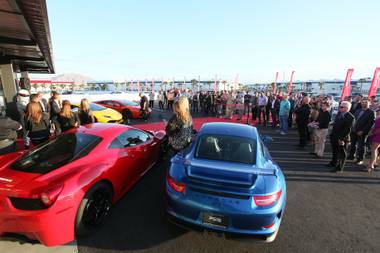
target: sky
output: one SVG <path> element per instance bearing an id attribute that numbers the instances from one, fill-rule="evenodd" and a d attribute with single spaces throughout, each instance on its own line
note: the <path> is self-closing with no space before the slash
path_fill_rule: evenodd
<path id="1" fill-rule="evenodd" d="M 97 80 L 153 80 L 207 79 L 232 80 L 236 78 L 241 82 L 274 82 L 275 72 L 279 72 L 279 81 L 286 81 L 290 79 L 291 70 L 295 70 L 295 80 L 344 79 L 348 68 L 354 68 L 353 79 L 372 76 L 375 68 L 380 66 L 380 0 L 320 0 L 316 1 L 294 0 L 172 0 L 64 0 L 47 0 L 48 11 L 56 74 L 71 73 L 79 73 Z"/>

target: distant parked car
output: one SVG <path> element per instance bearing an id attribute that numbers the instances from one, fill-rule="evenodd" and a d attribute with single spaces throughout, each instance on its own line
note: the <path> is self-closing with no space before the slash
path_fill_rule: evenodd
<path id="1" fill-rule="evenodd" d="M 141 118 L 142 116 L 139 104 L 129 100 L 118 99 L 114 100 L 104 100 L 95 102 L 95 103 L 115 110 L 122 114 L 124 119 L 130 119 Z M 149 113 L 151 113 L 151 109 L 149 109 Z"/>
<path id="2" fill-rule="evenodd" d="M 203 228 L 223 232 L 250 235 L 257 235 L 271 243 L 276 237 L 284 214 L 286 199 L 286 188 L 285 177 L 277 163 L 273 161 L 263 141 L 255 127 L 241 124 L 223 123 L 209 123 L 203 125 L 191 147 L 184 151 L 179 152 L 171 161 L 171 165 L 168 171 L 166 181 L 166 209 L 170 219 L 183 225 L 190 224 Z"/>
<path id="3" fill-rule="evenodd" d="M 102 123 L 123 123 L 123 118 L 121 114 L 115 110 L 99 105 L 95 103 L 90 103 L 90 109 L 92 110 L 95 120 L 95 122 Z M 77 111 L 79 107 L 79 104 L 71 104 L 73 111 Z"/>

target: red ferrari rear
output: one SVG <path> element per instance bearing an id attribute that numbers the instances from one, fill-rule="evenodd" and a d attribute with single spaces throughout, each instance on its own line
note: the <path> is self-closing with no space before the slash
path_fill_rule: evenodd
<path id="1" fill-rule="evenodd" d="M 113 203 L 123 196 L 159 158 L 160 146 L 164 133 L 160 132 L 152 134 L 123 125 L 101 124 L 95 124 L 70 131 L 29 152 L 19 152 L 0 157 L 0 233 L 18 233 L 39 241 L 48 246 L 52 246 L 69 242 L 73 240 L 75 231 L 79 234 L 86 234 L 91 232 L 102 223 L 107 216 Z"/>

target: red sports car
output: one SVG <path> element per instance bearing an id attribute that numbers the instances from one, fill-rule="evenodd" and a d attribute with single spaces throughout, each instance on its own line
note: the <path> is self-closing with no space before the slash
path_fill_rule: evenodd
<path id="1" fill-rule="evenodd" d="M 22 234 L 32 239 L 36 239 L 48 246 L 52 246 L 69 242 L 73 240 L 75 234 L 80 235 L 91 233 L 107 216 L 113 204 L 117 201 L 154 165 L 159 158 L 161 150 L 161 143 L 165 133 L 161 131 L 153 133 L 144 131 L 125 125 L 97 123 L 70 130 L 31 151 L 18 152 L 0 156 L 0 234 L 9 233 Z"/>
<path id="2" fill-rule="evenodd" d="M 128 100 L 104 100 L 100 101 L 94 102 L 101 105 L 115 110 L 122 114 L 124 119 L 130 119 L 141 118 L 142 116 L 139 104 L 135 102 Z M 151 111 L 151 109 L 149 109 L 149 114 Z"/>

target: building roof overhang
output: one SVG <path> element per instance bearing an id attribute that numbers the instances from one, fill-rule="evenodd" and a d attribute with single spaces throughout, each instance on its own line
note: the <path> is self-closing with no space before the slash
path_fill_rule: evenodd
<path id="1" fill-rule="evenodd" d="M 0 64 L 12 63 L 15 71 L 27 71 L 33 73 L 54 73 L 54 67 L 52 53 L 52 47 L 46 3 L 45 0 L 0 0 Z"/>

